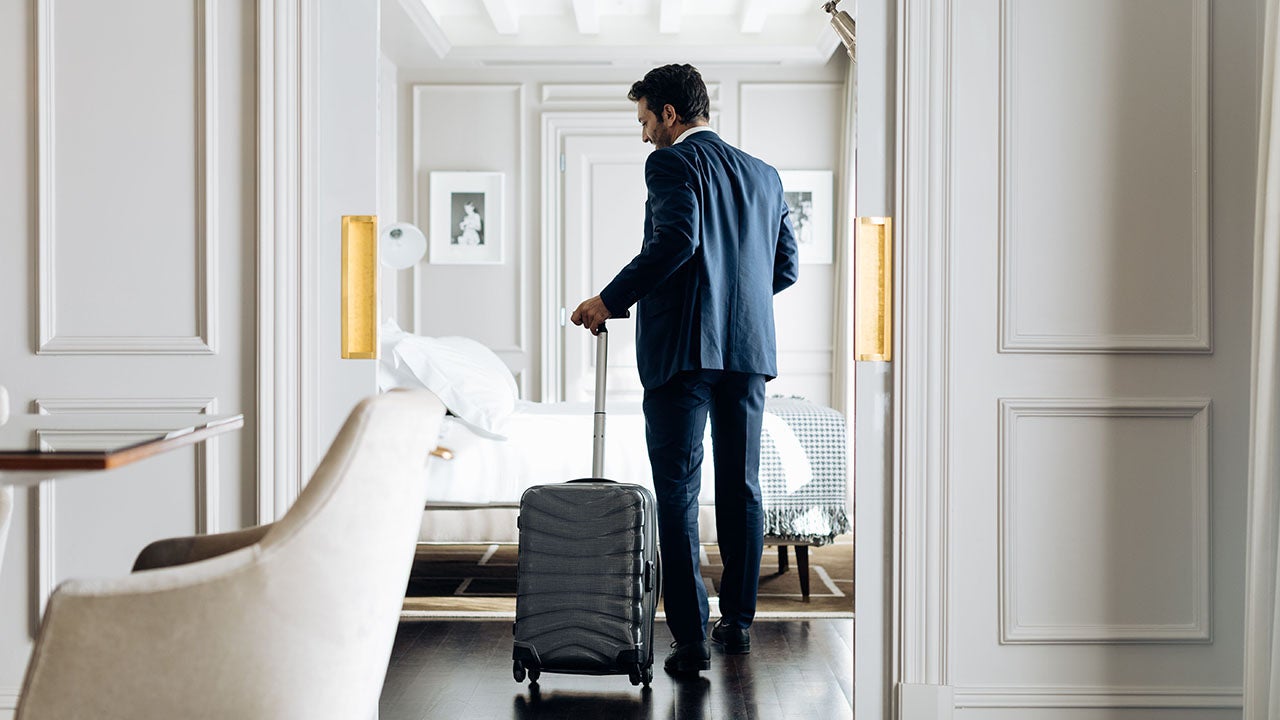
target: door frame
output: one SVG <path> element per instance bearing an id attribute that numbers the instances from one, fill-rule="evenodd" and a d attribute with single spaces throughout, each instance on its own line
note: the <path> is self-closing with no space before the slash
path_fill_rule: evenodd
<path id="1" fill-rule="evenodd" d="M 257 7 L 258 26 L 257 99 L 257 332 L 257 447 L 256 520 L 260 525 L 281 518 L 301 490 L 302 417 L 299 411 L 303 368 L 301 303 L 306 299 L 301 291 L 303 198 L 315 196 L 301 170 L 303 149 L 315 133 L 312 127 L 303 127 L 302 118 L 315 122 L 315 89 L 302 83 L 303 69 L 314 78 L 315 58 L 301 58 L 300 47 L 316 47 L 316 24 L 301 22 L 303 0 L 259 0 Z"/>
<path id="2" fill-rule="evenodd" d="M 936 611 L 946 576 L 942 547 L 931 543 L 925 500 L 937 502 L 940 448 L 929 441 L 928 405 L 905 401 L 907 387 L 916 392 L 941 387 L 940 351 L 928 335 L 932 307 L 943 295 L 929 295 L 929 244 L 916 253 L 903 252 L 895 266 L 895 363 L 857 363 L 855 420 L 859 429 L 856 496 L 859 551 L 855 645 L 855 711 L 859 716 L 898 718 L 900 708 L 894 697 L 900 683 L 927 679 L 922 669 L 930 660 L 936 665 L 945 636 L 928 634 L 932 619 L 915 606 L 903 608 L 903 599 L 935 594 L 921 605 Z M 317 47 L 316 0 L 259 0 L 258 119 L 258 462 L 257 507 L 259 523 L 280 518 L 301 490 L 305 437 L 315 438 L 315 422 L 298 413 L 304 393 L 305 357 L 318 351 L 314 337 L 303 338 L 301 305 L 310 299 L 302 275 L 315 272 L 302 263 L 301 238 L 312 236 L 308 209 L 314 207 L 314 191 L 302 170 L 316 136 L 316 57 L 301 50 Z M 857 113 L 859 215 L 893 215 L 900 248 L 909 247 L 917 232 L 907 218 L 931 203 L 927 173 L 936 142 L 950 140 L 928 124 L 928 78 L 940 76 L 943 53 L 930 54 L 930 13 L 942 0 L 867 0 L 859 5 L 858 106 L 887 108 L 882 115 Z M 634 132 L 634 116 L 625 110 L 541 112 L 542 189 L 541 314 L 543 327 L 560 327 L 563 193 L 560 159 L 564 136 L 576 131 Z M 541 340 L 541 399 L 554 401 L 562 394 L 562 333 L 543 332 Z M 939 236 L 922 232 L 921 242 L 938 244 Z M 928 492 L 921 499 L 911 492 L 914 483 Z M 904 457 L 922 458 L 906 469 Z M 918 353 L 916 363 L 902 361 Z"/>
<path id="3" fill-rule="evenodd" d="M 257 115 L 257 303 L 256 522 L 267 523 L 282 517 L 295 500 L 352 406 L 362 397 L 376 391 L 376 360 L 339 360 L 338 214 L 369 215 L 376 214 L 376 157 L 379 8 L 359 0 L 258 0 Z M 367 117 L 355 109 L 370 97 L 374 111 Z M 359 85 L 360 71 L 368 68 L 372 89 Z M 339 90 L 322 92 L 321 78 L 336 82 Z M 356 168 L 357 172 L 335 172 L 337 165 Z M 362 47 L 371 51 L 368 58 L 357 54 Z"/>
<path id="4" fill-rule="evenodd" d="M 947 183 L 934 190 L 934 176 L 945 174 L 952 129 L 947 122 L 951 88 L 949 72 L 952 0 L 899 0 L 897 11 L 899 46 L 897 57 L 896 244 L 899 251 L 895 304 L 899 327 L 896 337 L 893 389 L 893 490 L 888 509 L 894 519 L 891 576 L 886 578 L 892 594 L 892 606 L 889 684 L 895 692 L 893 717 L 906 717 L 900 695 L 902 685 L 949 686 L 949 531 L 948 426 L 949 278 L 948 231 L 951 208 Z"/>
<path id="5" fill-rule="evenodd" d="M 541 272 L 543 280 L 541 309 L 542 327 L 553 329 L 541 336 L 541 398 L 544 402 L 564 400 L 564 330 L 570 310 L 567 306 L 568 298 L 563 297 L 564 224 L 564 148 L 567 137 L 572 135 L 595 136 L 609 136 L 635 134 L 636 120 L 634 114 L 624 110 L 610 111 L 547 111 L 541 114 L 542 194 Z M 563 318 L 560 309 L 565 308 Z"/>

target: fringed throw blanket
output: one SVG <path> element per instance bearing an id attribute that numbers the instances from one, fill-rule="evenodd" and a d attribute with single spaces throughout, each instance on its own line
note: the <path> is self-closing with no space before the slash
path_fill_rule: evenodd
<path id="1" fill-rule="evenodd" d="M 764 535 L 772 539 L 825 545 L 837 535 L 849 532 L 851 528 L 846 508 L 848 463 L 845 419 L 838 411 L 800 399 L 771 397 L 766 400 L 759 477 L 765 514 Z"/>

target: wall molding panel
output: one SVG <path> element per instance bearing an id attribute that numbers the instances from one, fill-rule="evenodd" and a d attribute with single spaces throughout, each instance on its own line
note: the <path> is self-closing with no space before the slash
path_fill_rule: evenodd
<path id="1" fill-rule="evenodd" d="M 753 113 L 752 106 L 753 97 L 772 91 L 792 92 L 803 91 L 820 94 L 831 92 L 835 108 L 843 108 L 843 85 L 838 82 L 815 81 L 807 82 L 786 82 L 752 81 L 739 83 L 737 101 L 738 145 L 748 152 L 754 154 L 753 148 L 757 146 L 748 130 Z M 837 184 L 841 181 L 838 156 L 824 157 L 821 166 L 812 163 L 788 164 L 775 161 L 770 162 L 779 170 L 826 170 L 833 171 Z M 839 227 L 834 222 L 832 228 Z"/>
<path id="2" fill-rule="evenodd" d="M 1188 65 L 1175 82 L 1134 87 L 1135 76 L 1120 76 L 1083 91 L 1071 83 L 1052 91 L 1023 78 L 1042 75 L 1067 62 L 1041 43 L 1026 18 L 1034 13 L 1049 15 L 1090 12 L 1088 5 L 1065 3 L 1028 4 L 1001 0 L 999 185 L 1000 351 L 1022 353 L 1205 353 L 1211 351 L 1209 212 L 1209 63 L 1210 29 L 1208 0 L 1164 4 L 1172 14 L 1184 6 L 1191 15 L 1145 26 L 1147 34 L 1175 25 L 1180 29 L 1161 46 L 1169 53 L 1187 54 Z M 1130 51 L 1108 40 L 1142 19 L 1138 3 L 1114 3 L 1094 25 L 1112 27 L 1091 51 L 1101 57 L 1069 59 L 1080 78 L 1089 79 L 1111 68 L 1134 65 L 1123 52 L 1141 53 L 1158 39 Z M 1053 149 L 1047 158 L 1023 153 L 1045 149 L 1045 135 L 1060 129 L 1026 119 L 1029 109 L 1061 106 L 1080 108 L 1079 117 L 1063 125 L 1067 145 L 1073 145 L 1069 132 L 1102 137 L 1095 145 L 1112 145 L 1105 156 Z M 1052 272 L 1067 279 L 1057 282 L 1038 282 Z M 1035 119 L 1055 115 L 1044 110 L 1032 110 Z M 1180 35 L 1184 23 L 1190 36 Z"/>
<path id="3" fill-rule="evenodd" d="M 515 302 L 511 317 L 516 318 L 514 335 L 507 338 L 505 343 L 494 348 L 498 352 L 518 352 L 528 355 L 529 312 L 527 307 L 529 248 L 523 231 L 529 226 L 528 175 L 526 166 L 527 108 L 525 84 L 519 83 L 477 84 L 416 83 L 412 85 L 412 136 L 414 146 L 412 160 L 412 219 L 430 237 L 430 220 L 423 200 L 429 191 L 429 173 L 434 170 L 493 170 L 489 167 L 443 167 L 428 163 L 423 158 L 424 149 L 420 136 L 423 125 L 422 118 L 435 109 L 428 100 L 432 92 L 485 94 L 496 97 L 505 97 L 515 104 L 517 116 L 515 132 L 518 139 L 515 169 L 505 181 L 504 220 L 514 231 L 514 235 L 503 239 L 506 244 L 505 259 L 499 267 L 512 267 L 517 278 Z M 431 264 L 425 259 L 412 267 L 412 318 L 406 329 L 416 334 L 423 334 L 424 267 Z M 468 266 L 454 265 L 453 270 L 465 270 Z"/>
<path id="4" fill-rule="evenodd" d="M 41 414 L 129 414 L 174 413 L 217 414 L 217 400 L 209 397 L 185 398 L 38 398 L 33 401 L 34 410 Z M 37 576 L 35 606 L 37 615 L 31 627 L 36 628 L 49 598 L 57 584 L 56 558 L 57 532 L 56 523 L 57 481 L 40 482 L 35 497 Z M 219 438 L 211 438 L 192 447 L 195 454 L 195 487 L 196 505 L 194 512 L 196 534 L 217 533 L 219 502 L 218 476 Z M 91 431 L 58 430 L 37 432 L 41 447 L 56 448 L 60 438 L 63 442 L 76 437 L 77 446 L 86 446 L 85 440 L 102 439 L 105 445 L 117 445 L 120 437 L 137 436 L 140 440 L 148 436 L 147 431 Z"/>
<path id="5" fill-rule="evenodd" d="M 217 353 L 218 298 L 217 287 L 218 148 L 217 3 L 213 0 L 193 0 L 196 14 L 195 145 L 195 195 L 196 225 L 192 230 L 196 248 L 196 335 L 180 337 L 127 335 L 77 336 L 58 333 L 57 325 L 58 309 L 56 251 L 57 243 L 56 162 L 58 148 L 55 130 L 57 111 L 55 100 L 55 44 L 57 33 L 54 20 L 56 0 L 36 0 L 36 19 L 38 162 L 38 313 L 36 354 L 87 355 L 204 355 Z"/>
<path id="6" fill-rule="evenodd" d="M 1203 398 L 1111 399 L 1044 398 L 1016 399 L 1000 399 L 999 456 L 999 557 L 1000 639 L 1001 644 L 1057 644 L 1206 643 L 1211 641 L 1209 470 L 1210 401 Z M 1064 597 L 1071 587 L 1105 587 L 1115 595 L 1100 599 L 1088 595 L 1076 610 L 1081 616 L 1073 620 L 1025 595 L 1040 578 L 1040 597 Z M 1074 543 L 1052 520 L 1053 513 L 1075 514 L 1087 511 L 1106 538 L 1105 549 Z M 1149 532 L 1172 542 L 1185 537 L 1188 547 L 1181 567 L 1163 567 L 1157 562 L 1142 562 L 1143 541 L 1151 539 L 1136 533 Z M 1181 448 L 1182 484 L 1174 472 L 1160 473 L 1158 493 L 1154 494 L 1134 465 L 1147 469 L 1152 448 Z M 1106 458 L 1073 454 L 1072 433 L 1081 438 L 1112 437 L 1114 444 Z M 1045 471 L 1042 465 L 1059 464 L 1069 457 L 1074 463 L 1070 483 Z M 1111 575 L 1139 568 L 1152 573 L 1148 581 L 1123 583 Z M 1090 428 L 1061 423 L 1080 420 L 1128 422 Z M 1025 424 L 1027 420 L 1058 421 L 1058 427 L 1036 431 Z M 1105 486 L 1108 505 L 1094 505 L 1091 491 Z M 1107 523 L 1108 513 L 1127 517 L 1123 529 Z M 1057 586 L 1038 569 L 1052 562 Z M 1073 577 L 1072 567 L 1109 575 Z M 1187 606 L 1159 602 L 1160 598 L 1189 598 Z M 1163 617 L 1142 622 L 1139 612 L 1163 613 Z M 1108 611 L 1126 616 L 1124 622 L 1103 617 Z M 1029 468 L 1027 457 L 1040 460 Z M 1097 441 L 1080 441 L 1094 448 Z"/>
<path id="7" fill-rule="evenodd" d="M 216 399 L 211 397 L 138 398 L 80 397 L 66 398 L 37 398 L 32 402 L 33 412 L 43 415 L 66 414 L 115 414 L 188 413 L 211 414 L 216 412 Z M 208 442 L 217 440 L 213 437 Z"/>

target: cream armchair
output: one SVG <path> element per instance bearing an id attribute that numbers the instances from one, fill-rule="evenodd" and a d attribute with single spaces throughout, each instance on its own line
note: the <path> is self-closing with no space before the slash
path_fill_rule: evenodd
<path id="1" fill-rule="evenodd" d="M 430 391 L 396 391 L 365 400 L 352 413 L 308 485 L 284 517 L 272 525 L 222 535 L 178 539 L 151 545 L 139 559 L 139 567 L 191 561 L 175 567 L 145 570 L 118 579 L 68 581 L 59 586 L 48 603 L 16 713 L 17 720 L 130 719 L 361 720 L 375 715 L 411 564 L 425 496 L 425 464 L 437 438 L 445 407 Z"/>
<path id="2" fill-rule="evenodd" d="M 13 520 L 13 513 L 14 499 L 13 488 L 8 486 L 0 487 L 0 565 L 3 565 L 4 554 L 10 527 Z"/>
<path id="3" fill-rule="evenodd" d="M 12 521 L 14 498 L 12 486 L 0 486 L 0 565 L 3 564 L 4 554 L 7 538 Z M 9 397 L 5 387 L 0 384 L 0 425 L 4 425 L 7 421 L 9 414 Z"/>

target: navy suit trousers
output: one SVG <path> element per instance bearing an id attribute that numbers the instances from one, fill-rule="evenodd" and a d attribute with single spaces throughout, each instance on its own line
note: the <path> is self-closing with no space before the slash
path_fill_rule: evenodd
<path id="1" fill-rule="evenodd" d="M 766 375 L 712 370 L 683 371 L 661 386 L 645 391 L 643 404 L 647 441 L 658 509 L 659 538 L 663 575 L 664 606 L 671 633 L 678 643 L 703 642 L 710 613 L 701 574 L 698 519 L 703 443 L 707 419 L 710 414 L 714 462 L 717 534 L 724 569 L 720 584 L 719 604 L 722 617 L 742 628 L 748 627 L 754 618 L 763 544 L 763 519 L 758 474 Z"/>

